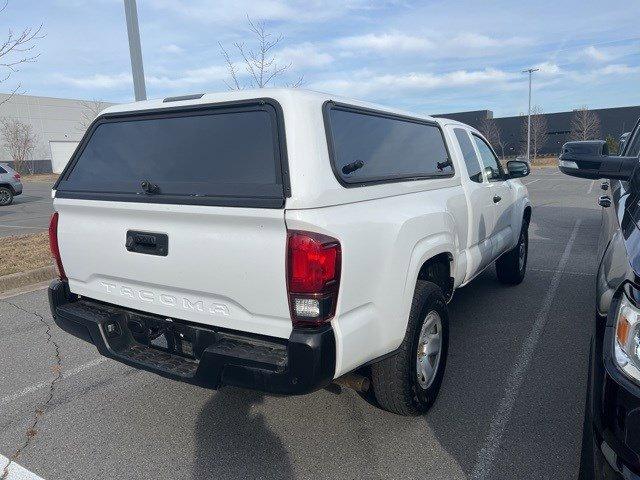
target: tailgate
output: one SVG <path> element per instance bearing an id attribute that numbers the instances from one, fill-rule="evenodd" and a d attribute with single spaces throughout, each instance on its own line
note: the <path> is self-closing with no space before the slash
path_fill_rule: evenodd
<path id="1" fill-rule="evenodd" d="M 167 205 L 56 199 L 55 206 L 59 214 L 58 235 L 61 255 L 71 292 L 84 296 L 143 311 L 204 324 L 286 338 L 292 330 L 287 297 L 285 268 L 286 234 L 284 210 Z M 166 235 L 167 243 L 166 255 L 129 251 L 126 246 L 127 233 L 132 231 Z"/>
<path id="2" fill-rule="evenodd" d="M 270 99 L 232 103 L 115 114 L 99 118 L 88 131 L 55 187 L 54 207 L 59 214 L 58 236 L 62 261 L 73 293 L 143 311 L 204 324 L 286 338 L 292 330 L 287 297 L 285 262 L 287 232 L 284 219 L 285 199 L 289 192 L 281 109 Z"/>

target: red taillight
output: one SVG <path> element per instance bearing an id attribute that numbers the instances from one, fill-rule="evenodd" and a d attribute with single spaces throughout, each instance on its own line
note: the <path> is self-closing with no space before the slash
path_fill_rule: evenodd
<path id="1" fill-rule="evenodd" d="M 19 173 L 15 173 L 14 176 L 15 179 L 18 180 L 22 177 L 21 176 Z"/>
<path id="2" fill-rule="evenodd" d="M 59 249 L 58 238 L 58 225 L 59 215 L 56 211 L 51 218 L 49 229 L 49 239 L 50 249 L 58 271 L 58 275 L 61 280 L 66 280 L 67 278 L 63 267 Z"/>
<path id="3" fill-rule="evenodd" d="M 313 325 L 322 323 L 331 319 L 335 312 L 339 287 L 341 264 L 341 246 L 337 239 L 317 233 L 298 231 L 290 231 L 288 237 L 287 275 L 290 309 L 293 323 L 297 325 Z"/>

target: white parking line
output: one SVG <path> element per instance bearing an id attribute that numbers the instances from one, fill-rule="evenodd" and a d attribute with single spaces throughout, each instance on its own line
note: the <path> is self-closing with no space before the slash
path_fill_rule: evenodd
<path id="1" fill-rule="evenodd" d="M 536 182 L 540 180 L 541 179 L 536 179 L 534 180 L 533 180 L 529 182 L 524 183 L 524 185 L 528 185 Z"/>
<path id="2" fill-rule="evenodd" d="M 592 180 L 592 181 L 589 188 L 587 193 L 589 194 L 591 193 L 595 183 L 595 180 Z"/>
<path id="3" fill-rule="evenodd" d="M 52 382 L 46 381 L 31 386 L 13 394 L 6 396 L 0 400 L 0 405 L 3 405 L 24 396 L 49 386 Z M 106 361 L 107 357 L 99 357 L 89 362 L 68 370 L 62 372 L 62 379 L 68 378 L 76 375 L 88 369 L 96 366 Z"/>
<path id="4" fill-rule="evenodd" d="M 11 462 L 8 468 L 8 475 L 1 478 L 6 478 L 6 480 L 43 480 L 41 477 L 23 467 L 15 462 Z M 0 475 L 2 475 L 7 465 L 10 461 L 8 458 L 0 454 Z"/>
<path id="5" fill-rule="evenodd" d="M 483 480 L 491 477 L 491 469 L 500 446 L 505 429 L 510 419 L 517 397 L 518 393 L 530 364 L 537 344 L 546 324 L 549 312 L 564 270 L 568 262 L 571 250 L 576 238 L 581 221 L 577 219 L 557 268 L 553 276 L 531 331 L 525 340 L 517 360 L 507 380 L 504 395 L 492 419 L 487 437 L 482 448 L 478 453 L 478 457 L 471 476 L 475 480 Z"/>

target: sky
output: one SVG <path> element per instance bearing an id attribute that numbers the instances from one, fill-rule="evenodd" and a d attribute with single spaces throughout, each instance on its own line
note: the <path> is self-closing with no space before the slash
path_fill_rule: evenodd
<path id="1" fill-rule="evenodd" d="M 291 65 L 273 86 L 292 84 L 302 78 L 303 88 L 324 91 L 425 114 L 490 109 L 497 116 L 517 115 L 527 110 L 528 79 L 522 69 L 539 68 L 533 79 L 533 103 L 546 113 L 583 107 L 602 108 L 640 104 L 640 1 L 565 0 L 493 1 L 379 1 L 347 0 L 307 1 L 253 0 L 137 0 L 148 98 L 226 90 L 229 78 L 219 43 L 228 51 L 244 85 L 250 80 L 233 43 L 243 42 L 248 49 L 255 44 L 247 19 L 264 22 L 272 38 L 283 37 L 273 51 L 277 66 Z M 133 101 L 133 93 L 123 0 L 10 0 L 0 17 L 0 35 L 43 25 L 43 35 L 28 54 L 38 55 L 34 62 L 23 64 L 0 87 L 6 93 L 18 86 L 23 94 L 119 102 Z"/>

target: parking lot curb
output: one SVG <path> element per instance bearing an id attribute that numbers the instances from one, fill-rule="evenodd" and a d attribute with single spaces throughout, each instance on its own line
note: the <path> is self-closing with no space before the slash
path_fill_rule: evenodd
<path id="1" fill-rule="evenodd" d="M 6 292 L 10 290 L 14 290 L 22 287 L 47 281 L 53 279 L 55 276 L 55 268 L 52 266 L 48 266 L 24 272 L 21 272 L 0 277 L 0 293 Z"/>

